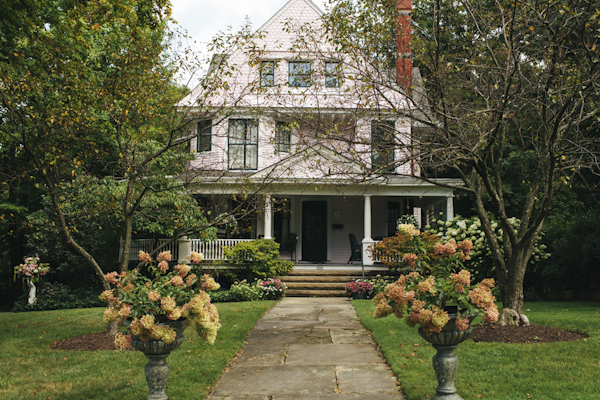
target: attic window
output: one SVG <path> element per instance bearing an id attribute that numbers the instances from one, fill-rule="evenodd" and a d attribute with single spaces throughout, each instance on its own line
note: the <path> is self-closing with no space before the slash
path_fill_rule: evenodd
<path id="1" fill-rule="evenodd" d="M 289 65 L 289 77 L 288 82 L 291 87 L 311 87 L 311 63 L 304 61 L 290 61 L 288 65 Z"/>
<path id="2" fill-rule="evenodd" d="M 202 120 L 197 123 L 197 144 L 196 148 L 197 152 L 211 151 L 212 133 L 212 120 Z"/>
<path id="3" fill-rule="evenodd" d="M 262 61 L 260 68 L 260 81 L 261 87 L 274 87 L 274 82 L 275 62 L 273 61 Z"/>

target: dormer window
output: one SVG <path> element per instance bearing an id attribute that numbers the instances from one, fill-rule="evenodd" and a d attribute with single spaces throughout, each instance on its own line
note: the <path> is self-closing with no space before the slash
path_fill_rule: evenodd
<path id="1" fill-rule="evenodd" d="M 340 63 L 332 61 L 325 63 L 325 87 L 331 88 L 340 87 Z"/>
<path id="2" fill-rule="evenodd" d="M 311 87 L 311 63 L 306 61 L 291 61 L 288 63 L 289 67 L 289 76 L 288 80 L 289 86 L 294 87 Z"/>
<path id="3" fill-rule="evenodd" d="M 274 73 L 275 75 L 275 61 L 262 61 L 260 68 L 260 81 L 261 87 L 274 87 L 275 78 Z"/>

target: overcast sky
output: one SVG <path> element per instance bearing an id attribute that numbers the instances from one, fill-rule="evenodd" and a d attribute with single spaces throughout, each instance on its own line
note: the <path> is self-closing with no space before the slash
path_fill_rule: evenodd
<path id="1" fill-rule="evenodd" d="M 226 31 L 228 27 L 238 28 L 244 24 L 246 16 L 250 19 L 253 29 L 258 29 L 286 4 L 288 0 L 172 0 L 172 18 L 176 20 L 181 28 L 187 30 L 188 35 L 198 43 L 193 47 L 193 41 L 186 44 L 198 51 L 203 51 L 202 43 L 207 43 L 220 31 Z M 326 0 L 313 0 L 313 2 L 323 10 L 325 9 L 324 5 Z"/>

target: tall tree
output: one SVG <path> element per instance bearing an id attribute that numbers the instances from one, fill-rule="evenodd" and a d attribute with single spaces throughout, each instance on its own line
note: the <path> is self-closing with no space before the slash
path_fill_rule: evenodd
<path id="1" fill-rule="evenodd" d="M 413 120 L 412 140 L 397 143 L 419 166 L 422 179 L 433 181 L 438 175 L 459 177 L 461 184 L 449 186 L 468 195 L 474 210 L 479 217 L 492 251 L 503 305 L 502 317 L 505 324 L 527 320 L 523 313 L 523 280 L 534 242 L 553 206 L 553 196 L 558 187 L 567 183 L 572 176 L 587 168 L 598 172 L 599 141 L 594 128 L 598 125 L 599 45 L 600 2 L 592 0 L 551 1 L 476 1 L 418 0 L 414 2 L 411 26 L 395 25 L 407 20 L 405 14 L 390 13 L 390 8 L 404 5 L 404 1 L 333 0 L 324 21 L 333 51 L 353 55 L 345 61 L 354 74 L 345 78 L 359 81 L 367 99 L 371 95 L 387 100 L 386 107 L 393 108 L 396 115 Z M 411 87 L 406 87 L 392 70 L 386 70 L 392 56 L 388 50 L 394 46 L 389 33 L 394 28 L 399 35 L 412 33 L 412 40 L 396 41 L 412 51 L 416 69 Z M 503 241 L 493 235 L 489 213 L 494 213 L 503 227 Z M 518 190 L 521 201 L 515 203 L 507 187 Z M 508 221 L 513 216 L 522 222 L 515 230 Z M 405 96 L 411 104 L 408 109 L 397 99 Z"/>

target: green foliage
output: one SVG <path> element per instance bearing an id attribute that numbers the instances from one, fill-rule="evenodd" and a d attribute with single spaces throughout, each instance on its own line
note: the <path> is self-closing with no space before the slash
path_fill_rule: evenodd
<path id="1" fill-rule="evenodd" d="M 470 254 L 470 259 L 464 261 L 464 265 L 473 275 L 478 280 L 494 276 L 495 267 L 492 258 L 492 254 L 478 217 L 474 216 L 468 219 L 457 215 L 451 221 L 446 221 L 442 218 L 432 220 L 431 223 L 424 228 L 425 232 L 437 236 L 442 242 L 446 242 L 450 240 L 460 241 L 468 239 L 473 243 L 473 248 Z M 533 252 L 529 264 L 533 266 L 541 261 L 549 258 L 550 254 L 546 252 L 546 245 L 542 244 L 541 237 L 535 240 Z M 491 216 L 492 228 L 499 242 L 504 242 L 503 232 L 499 222 Z M 518 219 L 510 217 L 509 221 L 515 230 L 518 230 L 520 223 Z"/>
<path id="2" fill-rule="evenodd" d="M 565 221 L 551 220 L 547 225 L 547 232 L 545 240 L 552 251 L 552 256 L 538 265 L 534 270 L 532 285 L 546 298 L 557 299 L 597 299 L 600 292 L 600 250 L 598 244 L 598 237 L 600 237 L 600 210 L 592 209 L 579 214 L 575 213 L 572 218 Z"/>
<path id="3" fill-rule="evenodd" d="M 259 287 L 256 283 L 249 283 L 245 280 L 234 283 L 230 289 L 231 297 L 236 301 L 255 301 L 260 299 L 260 295 L 261 291 Z"/>
<path id="4" fill-rule="evenodd" d="M 52 310 L 99 307 L 103 303 L 98 299 L 99 289 L 81 288 L 73 289 L 66 285 L 58 282 L 43 282 L 37 285 L 36 296 L 36 303 L 32 305 L 27 303 L 27 291 L 14 303 L 13 312 Z"/>
<path id="5" fill-rule="evenodd" d="M 257 240 L 241 242 L 232 247 L 224 247 L 224 253 L 229 264 L 236 268 L 234 275 L 239 279 L 243 278 L 248 279 L 261 278 L 263 279 L 286 274 L 293 268 L 293 262 L 286 260 L 282 260 L 279 253 L 279 244 L 272 239 L 259 239 Z"/>
<path id="6" fill-rule="evenodd" d="M 374 296 L 378 294 L 383 292 L 384 290 L 388 285 L 393 283 L 396 279 L 392 277 L 386 276 L 382 276 L 378 275 L 376 278 L 368 280 L 372 287 L 372 296 Z"/>

